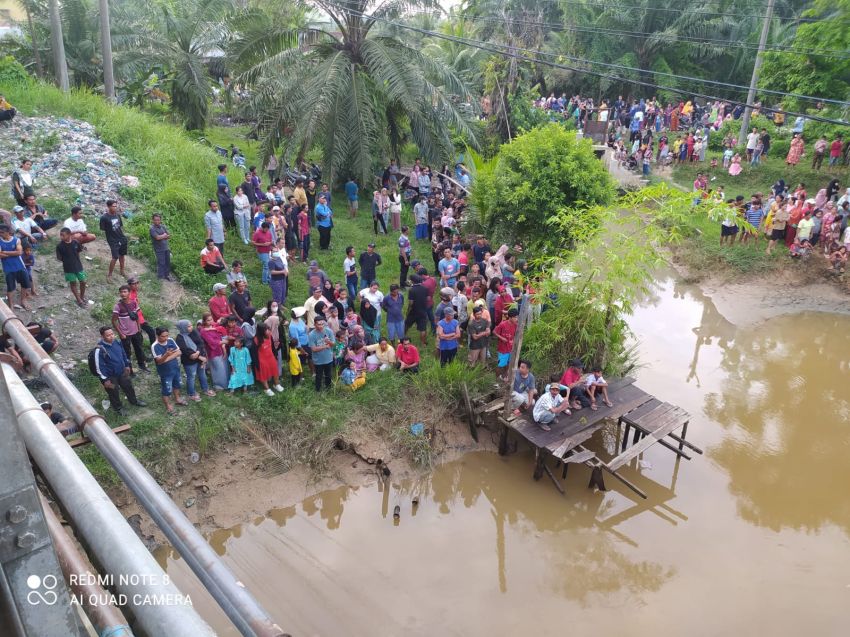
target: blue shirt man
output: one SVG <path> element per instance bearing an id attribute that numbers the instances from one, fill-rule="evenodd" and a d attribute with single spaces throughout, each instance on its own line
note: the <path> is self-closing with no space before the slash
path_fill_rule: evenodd
<path id="1" fill-rule="evenodd" d="M 345 192 L 349 202 L 353 202 L 358 201 L 359 188 L 355 181 L 351 178 L 345 183 Z"/>
<path id="2" fill-rule="evenodd" d="M 324 197 L 323 196 L 315 207 L 316 223 L 317 227 L 323 227 L 327 228 L 332 227 L 332 214 L 333 214 Z"/>
<path id="3" fill-rule="evenodd" d="M 317 327 L 309 332 L 308 337 L 308 343 L 312 351 L 312 358 L 315 365 L 323 365 L 333 363 L 333 345 L 335 342 L 335 337 L 331 329 L 326 326 L 324 320 L 320 319 L 317 322 L 321 324 L 321 330 Z M 328 347 L 324 346 L 331 345 Z"/>
<path id="4" fill-rule="evenodd" d="M 446 248 L 444 251 L 444 258 L 439 261 L 438 268 L 444 285 L 450 287 L 455 287 L 460 268 L 459 260 L 452 256 L 451 248 Z"/>

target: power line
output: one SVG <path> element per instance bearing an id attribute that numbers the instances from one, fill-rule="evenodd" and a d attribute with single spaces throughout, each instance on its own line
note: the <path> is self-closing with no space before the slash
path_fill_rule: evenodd
<path id="1" fill-rule="evenodd" d="M 698 44 L 715 45 L 758 51 L 758 45 L 721 39 L 703 38 L 694 36 L 676 35 L 666 35 L 662 32 L 653 33 L 649 32 L 620 30 L 601 27 L 578 25 L 569 25 L 511 18 L 506 19 L 495 17 L 483 16 L 478 17 L 465 18 L 471 22 L 488 22 L 502 24 L 508 20 L 512 23 L 539 27 L 554 31 L 573 31 L 587 33 L 595 33 L 609 35 L 620 35 L 645 39 L 653 37 L 660 37 L 673 41 Z M 765 47 L 766 51 L 791 54 L 810 55 L 843 59 L 850 59 L 850 52 L 832 49 L 801 49 L 786 45 L 775 44 Z M 416 12 L 418 16 L 424 13 Z"/>
<path id="2" fill-rule="evenodd" d="M 605 9 L 619 8 L 628 9 L 636 11 L 649 11 L 681 14 L 688 13 L 696 13 L 710 15 L 749 18 L 757 18 L 761 19 L 765 18 L 765 14 L 731 13 L 719 11 L 702 11 L 698 9 L 678 9 L 662 7 L 656 7 L 626 4 L 614 4 L 603 2 L 567 0 L 559 0 L 552 2 L 545 3 L 555 6 L 565 5 L 585 7 L 595 7 Z M 808 23 L 824 21 L 820 18 L 811 18 L 799 16 L 787 19 L 797 22 L 804 22 Z"/>
<path id="3" fill-rule="evenodd" d="M 562 64 L 539 59 L 502 50 L 493 47 L 501 47 L 516 50 L 528 50 L 499 44 L 491 44 L 471 39 L 448 35 L 400 23 L 394 21 L 353 10 L 333 3 L 328 3 L 353 15 L 369 20 L 380 22 L 403 29 L 417 32 L 421 34 L 462 44 L 504 56 L 524 61 L 537 63 L 578 73 L 592 75 L 617 81 L 669 91 L 682 95 L 703 99 L 709 101 L 724 101 L 734 105 L 753 108 L 753 104 L 692 91 L 619 76 L 615 76 L 587 69 L 581 69 Z M 785 114 L 792 116 L 799 116 L 810 120 L 846 126 L 849 122 L 813 115 L 783 110 Z M 641 71 L 651 73 L 653 71 Z"/>
<path id="4" fill-rule="evenodd" d="M 664 72 L 641 69 L 614 63 L 608 63 L 574 56 L 564 53 L 553 53 L 511 45 L 488 43 L 513 50 L 522 51 L 530 54 L 555 58 L 564 58 L 577 63 L 595 65 L 630 72 L 647 73 L 700 84 L 708 84 L 741 91 L 748 91 L 749 87 L 737 84 Z M 759 89 L 759 93 L 819 102 L 831 103 L 842 106 L 850 106 L 850 102 L 815 96 L 765 89 Z M 452 36 L 467 40 L 471 43 L 479 43 L 482 41 L 456 36 Z"/>

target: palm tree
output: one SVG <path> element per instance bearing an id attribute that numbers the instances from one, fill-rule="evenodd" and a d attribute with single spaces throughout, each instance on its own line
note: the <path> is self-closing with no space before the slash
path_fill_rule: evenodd
<path id="1" fill-rule="evenodd" d="M 62 33 L 62 26 L 59 8 L 57 0 L 49 0 L 49 13 L 51 29 L 51 39 L 54 61 L 54 69 L 57 86 L 62 90 L 67 92 L 69 89 L 69 82 L 68 71 L 65 54 L 64 41 Z"/>
<path id="2" fill-rule="evenodd" d="M 99 0 L 101 40 L 101 44 L 103 63 L 104 87 L 104 94 L 109 99 L 115 99 L 115 86 L 113 62 L 111 32 L 110 27 L 109 4 L 108 0 Z"/>
<path id="3" fill-rule="evenodd" d="M 210 57 L 218 52 L 225 39 L 226 19 L 233 7 L 231 0 L 181 0 L 177 2 L 160 2 L 144 15 L 136 33 L 121 38 L 123 64 L 128 74 L 149 73 L 151 68 L 167 69 L 167 85 L 173 110 L 181 117 L 187 129 L 202 129 L 207 121 L 212 92 L 206 64 Z"/>
<path id="4" fill-rule="evenodd" d="M 232 62 L 241 75 L 236 80 L 254 87 L 253 104 L 264 156 L 281 146 L 283 156 L 299 159 L 314 146 L 320 148 L 332 181 L 344 171 L 368 182 L 377 164 L 389 153 L 396 157 L 406 138 L 414 141 L 424 159 L 435 162 L 449 158 L 453 150 L 451 132 L 458 132 L 474 142 L 475 137 L 462 112 L 462 102 L 470 102 L 470 92 L 457 73 L 438 60 L 434 60 L 389 31 L 384 20 L 396 20 L 408 7 L 433 8 L 432 0 L 388 0 L 379 4 L 373 0 L 348 0 L 340 6 L 327 0 L 307 0 L 308 5 L 324 12 L 331 22 L 284 34 L 268 30 L 258 38 L 237 37 L 229 49 Z"/>
<path id="5" fill-rule="evenodd" d="M 455 41 L 436 38 L 432 38 L 427 41 L 422 51 L 432 58 L 440 61 L 455 72 L 459 78 L 465 82 L 468 87 L 481 87 L 482 67 L 487 57 L 487 52 L 481 49 L 465 45 Z M 442 34 L 456 38 L 474 39 L 473 25 L 459 16 L 452 9 L 444 21 L 435 29 Z"/>

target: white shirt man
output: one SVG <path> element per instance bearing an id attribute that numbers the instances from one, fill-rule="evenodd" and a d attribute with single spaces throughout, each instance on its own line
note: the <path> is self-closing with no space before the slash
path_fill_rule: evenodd
<path id="1" fill-rule="evenodd" d="M 746 146 L 747 150 L 754 150 L 757 146 L 759 139 L 759 135 L 757 131 L 753 130 L 747 137 L 747 142 Z"/>

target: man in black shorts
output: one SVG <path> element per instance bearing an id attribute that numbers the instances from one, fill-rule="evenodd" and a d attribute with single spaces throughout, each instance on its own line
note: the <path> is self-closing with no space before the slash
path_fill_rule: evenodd
<path id="1" fill-rule="evenodd" d="M 428 291 L 422 283 L 421 275 L 415 274 L 410 277 L 412 284 L 408 292 L 408 310 L 404 325 L 405 333 L 414 323 L 419 332 L 422 345 L 425 346 L 427 341 L 427 335 L 426 331 L 428 323 L 427 309 L 428 297 Z"/>
<path id="2" fill-rule="evenodd" d="M 99 227 L 104 233 L 111 252 L 111 259 L 108 270 L 107 281 L 111 282 L 116 260 L 119 264 L 119 272 L 122 277 L 126 277 L 125 270 L 125 257 L 127 253 L 128 240 L 123 231 L 123 222 L 118 210 L 118 205 L 116 201 L 112 200 L 106 200 L 107 212 L 100 217 Z"/>

